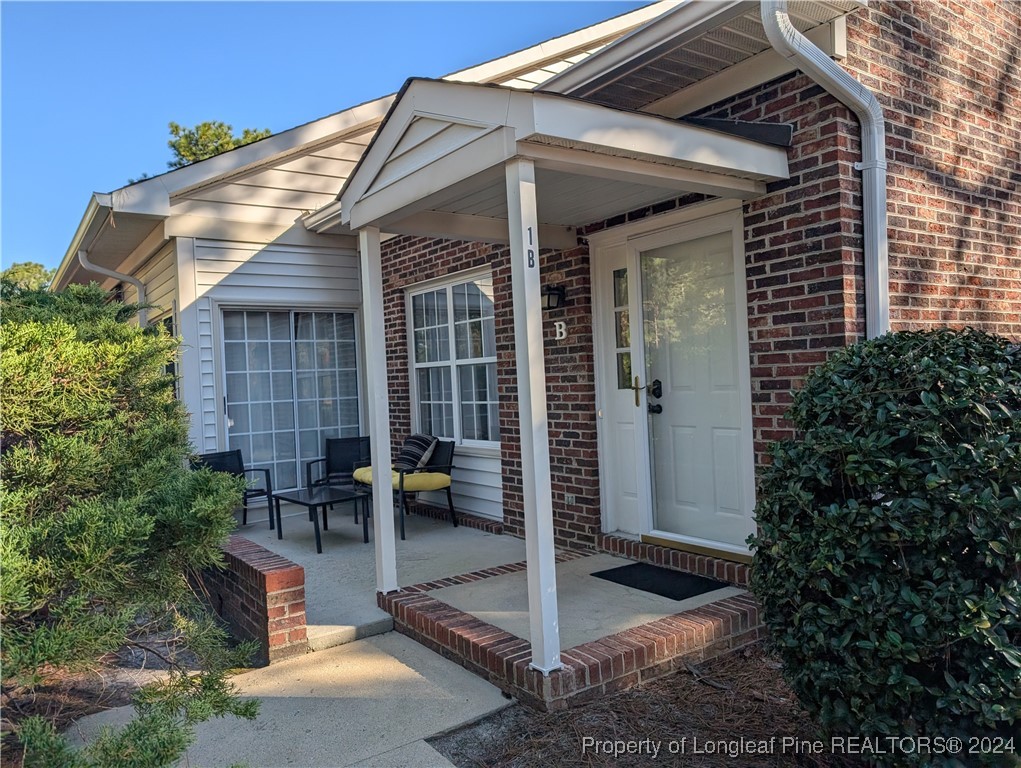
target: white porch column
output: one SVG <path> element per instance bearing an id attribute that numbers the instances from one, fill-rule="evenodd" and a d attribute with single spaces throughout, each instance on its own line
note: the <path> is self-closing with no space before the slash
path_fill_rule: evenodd
<path id="1" fill-rule="evenodd" d="M 365 351 L 367 400 L 373 474 L 372 509 L 375 550 L 377 591 L 386 593 L 398 590 L 394 520 L 390 473 L 391 459 L 391 441 L 386 362 L 386 338 L 384 321 L 383 292 L 380 257 L 380 233 L 378 228 L 369 226 L 359 230 L 359 242 L 362 306 L 363 340 Z"/>
<path id="2" fill-rule="evenodd" d="M 531 160 L 514 159 L 505 163 L 512 276 L 512 302 L 514 319 L 522 472 L 532 666 L 546 674 L 561 666 L 553 529 L 549 443 L 539 264 L 538 226 L 534 164 Z"/>

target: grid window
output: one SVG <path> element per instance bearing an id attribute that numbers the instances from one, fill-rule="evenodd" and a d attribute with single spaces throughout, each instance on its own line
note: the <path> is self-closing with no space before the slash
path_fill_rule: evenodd
<path id="1" fill-rule="evenodd" d="M 493 443 L 499 441 L 495 327 L 492 278 L 487 276 L 459 282 L 411 295 L 412 362 L 416 387 L 416 410 L 420 431 L 464 443 Z"/>

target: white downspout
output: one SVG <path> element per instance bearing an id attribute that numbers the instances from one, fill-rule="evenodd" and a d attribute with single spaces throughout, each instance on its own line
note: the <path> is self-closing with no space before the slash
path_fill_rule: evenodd
<path id="1" fill-rule="evenodd" d="M 93 273 L 127 282 L 135 287 L 137 292 L 137 303 L 142 306 L 138 312 L 138 322 L 140 327 L 145 328 L 147 324 L 147 311 L 144 305 L 146 301 L 145 285 L 139 280 L 128 274 L 117 272 L 95 264 L 89 261 L 86 249 L 80 249 L 77 253 L 78 260 L 85 270 Z M 97 238 L 102 231 L 111 222 L 112 214 L 106 220 L 97 234 Z"/>
<path id="2" fill-rule="evenodd" d="M 768 39 L 774 49 L 804 72 L 857 115 L 861 126 L 862 161 L 855 164 L 855 169 L 862 171 L 864 242 L 864 265 L 867 338 L 874 338 L 890 331 L 885 126 L 882 108 L 874 94 L 833 61 L 795 28 L 788 15 L 787 0 L 761 0 L 761 18 Z"/>

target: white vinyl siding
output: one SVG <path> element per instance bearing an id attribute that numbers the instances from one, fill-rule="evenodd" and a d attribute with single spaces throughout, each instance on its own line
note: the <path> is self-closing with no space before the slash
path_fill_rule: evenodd
<path id="1" fill-rule="evenodd" d="M 356 254 L 351 251 L 295 245 L 272 245 L 196 239 L 194 249 L 194 273 L 199 346 L 198 351 L 201 382 L 201 422 L 199 426 L 203 451 L 226 448 L 227 437 L 223 413 L 222 362 L 214 366 L 221 353 L 219 329 L 214 335 L 214 301 L 217 306 L 267 310 L 275 308 L 335 310 L 356 308 L 360 302 L 360 286 Z"/>
<path id="2" fill-rule="evenodd" d="M 458 509 L 496 520 L 503 520 L 502 491 L 502 471 L 501 460 L 498 453 L 483 455 L 460 447 L 455 449 L 453 480 L 451 488 L 454 505 Z M 442 507 L 446 500 L 440 495 L 430 496 L 423 493 L 423 500 L 432 502 Z"/>
<path id="3" fill-rule="evenodd" d="M 133 275 L 146 286 L 146 302 L 155 305 L 149 312 L 150 318 L 164 315 L 172 311 L 177 293 L 177 270 L 176 255 L 172 245 L 167 245 L 138 270 Z"/>
<path id="4" fill-rule="evenodd" d="M 212 305 L 209 297 L 201 297 L 196 303 L 198 319 L 200 396 L 202 417 L 201 424 L 204 451 L 214 451 L 220 449 L 217 418 L 220 408 L 214 360 L 213 341 Z"/>
<path id="5" fill-rule="evenodd" d="M 291 245 L 265 245 L 203 240 L 197 240 L 195 251 L 196 286 L 198 295 L 206 295 L 219 302 L 237 302 L 255 306 L 261 301 L 278 303 L 285 302 L 295 305 L 344 306 L 357 306 L 360 300 L 360 287 L 357 255 L 352 251 Z"/>

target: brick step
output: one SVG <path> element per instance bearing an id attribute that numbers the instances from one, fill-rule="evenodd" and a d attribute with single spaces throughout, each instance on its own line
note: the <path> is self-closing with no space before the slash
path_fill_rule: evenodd
<path id="1" fill-rule="evenodd" d="M 525 703 L 547 711 L 567 708 L 671 673 L 683 667 L 686 661 L 703 661 L 762 639 L 765 635 L 755 600 L 748 594 L 735 595 L 568 649 L 561 653 L 563 667 L 546 676 L 528 666 L 532 658 L 529 642 L 431 597 L 428 590 L 440 584 L 413 587 L 377 597 L 378 605 L 394 617 L 394 628 L 484 678 Z"/>

